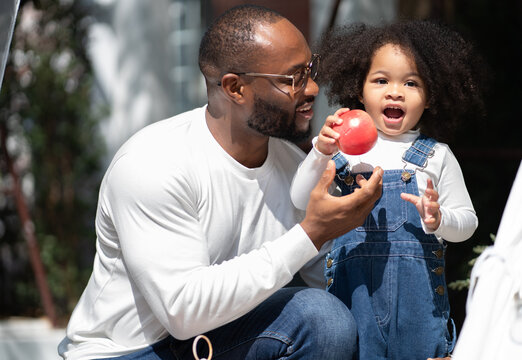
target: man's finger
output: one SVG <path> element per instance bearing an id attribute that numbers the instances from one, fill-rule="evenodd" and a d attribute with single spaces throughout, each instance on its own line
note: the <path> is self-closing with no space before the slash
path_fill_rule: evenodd
<path id="1" fill-rule="evenodd" d="M 382 185 L 382 180 L 383 172 L 382 168 L 378 167 L 375 167 L 373 171 L 373 173 L 369 181 L 368 181 L 370 186 L 373 187 L 383 186 Z"/>
<path id="2" fill-rule="evenodd" d="M 317 185 L 316 184 L 316 189 L 320 190 L 322 192 L 327 192 L 330 185 L 332 183 L 335 176 L 335 163 L 333 160 L 329 160 L 325 170 L 322 175 Z"/>
<path id="3" fill-rule="evenodd" d="M 383 172 L 381 168 L 378 167 L 374 168 L 373 173 L 370 178 L 369 180 L 365 179 L 360 173 L 356 177 L 356 181 L 359 186 L 362 187 L 366 186 L 375 187 L 381 186 Z"/>

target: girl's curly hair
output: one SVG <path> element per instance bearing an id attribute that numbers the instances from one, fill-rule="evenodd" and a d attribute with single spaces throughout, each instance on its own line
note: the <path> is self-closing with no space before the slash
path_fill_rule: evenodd
<path id="1" fill-rule="evenodd" d="M 458 122 L 468 115 L 484 115 L 483 93 L 485 74 L 485 68 L 481 58 L 475 51 L 471 43 L 467 42 L 456 32 L 445 26 L 433 22 L 412 20 L 377 26 L 361 24 L 348 25 L 335 28 L 324 34 L 320 40 L 318 50 L 321 55 L 321 67 L 317 81 L 321 85 L 325 86 L 329 104 L 352 108 L 365 109 L 359 100 L 362 93 L 364 83 L 375 51 L 387 44 L 397 45 L 407 54 L 411 55 L 415 62 L 419 73 L 426 87 L 428 108 L 424 112 L 419 124 L 423 133 L 438 139 L 449 139 Z"/>

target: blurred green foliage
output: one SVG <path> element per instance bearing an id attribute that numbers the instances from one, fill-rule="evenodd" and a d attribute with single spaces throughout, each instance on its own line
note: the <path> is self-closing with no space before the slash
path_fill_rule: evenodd
<path id="1" fill-rule="evenodd" d="M 35 3 L 27 1 L 22 4 L 19 11 L 0 97 L 0 121 L 7 127 L 9 136 L 5 144 L 15 164 L 28 202 L 49 284 L 59 318 L 66 320 L 85 286 L 91 271 L 95 238 L 93 220 L 95 213 L 98 188 L 101 176 L 101 160 L 104 153 L 104 144 L 99 133 L 98 121 L 104 114 L 104 109 L 93 107 L 92 95 L 93 79 L 85 51 L 86 30 L 90 19 L 75 1 L 42 0 Z M 42 315 L 40 301 L 16 212 L 16 204 L 12 194 L 12 179 L 2 161 L 0 183 L 2 189 L 0 203 L 0 293 L 0 316 L 15 315 L 35 316 Z"/>
<path id="2" fill-rule="evenodd" d="M 480 245 L 474 246 L 472 250 L 475 255 L 476 256 L 467 262 L 468 269 L 467 270 L 467 278 L 453 281 L 448 284 L 448 287 L 451 289 L 460 291 L 461 290 L 469 290 L 470 282 L 470 277 L 472 269 L 478 258 L 483 252 L 487 248 L 493 244 L 489 245 Z M 495 235 L 490 233 L 490 237 L 492 244 L 495 240 Z"/>

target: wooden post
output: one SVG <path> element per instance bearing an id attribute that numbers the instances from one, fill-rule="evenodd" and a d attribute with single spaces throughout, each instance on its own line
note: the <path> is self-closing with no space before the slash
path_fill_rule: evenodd
<path id="1" fill-rule="evenodd" d="M 0 143 L 1 149 L 8 171 L 12 178 L 13 182 L 13 187 L 12 192 L 15 198 L 18 215 L 22 226 L 23 234 L 27 244 L 31 263 L 35 277 L 36 282 L 45 313 L 51 322 L 53 326 L 57 327 L 57 320 L 54 303 L 52 297 L 47 281 L 45 270 L 41 260 L 39 248 L 34 230 L 34 225 L 31 219 L 30 213 L 24 196 L 22 190 L 19 177 L 15 167 L 7 149 L 6 143 L 7 137 L 7 127 L 4 121 L 0 121 Z"/>

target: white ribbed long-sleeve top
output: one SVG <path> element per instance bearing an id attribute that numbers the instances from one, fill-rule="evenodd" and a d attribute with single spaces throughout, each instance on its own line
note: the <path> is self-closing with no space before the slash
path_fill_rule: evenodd
<path id="1" fill-rule="evenodd" d="M 434 233 L 440 240 L 444 239 L 450 242 L 461 242 L 471 237 L 478 225 L 478 220 L 468 193 L 460 166 L 456 158 L 448 146 L 443 143 L 436 143 L 434 150 L 434 155 L 429 159 L 425 169 L 418 169 L 416 172 L 419 194 L 424 194 L 427 184 L 427 179 L 430 178 L 439 194 L 440 211 L 442 215 L 440 227 L 434 232 L 430 232 L 424 227 L 425 233 Z M 419 130 L 412 130 L 398 136 L 389 136 L 379 131 L 376 145 L 368 152 L 359 156 L 343 155 L 348 159 L 352 172 L 372 171 L 375 166 L 380 166 L 383 170 L 404 169 L 405 163 L 401 160 L 404 153 L 419 135 Z M 332 155 L 325 155 L 318 151 L 315 145 L 317 138 L 315 138 L 313 148 L 300 166 L 293 181 L 291 192 L 292 200 L 297 208 L 306 209 L 310 193 L 318 181 Z M 405 168 L 413 170 L 417 167 L 408 162 Z M 335 185 L 330 190 L 334 191 Z"/>

